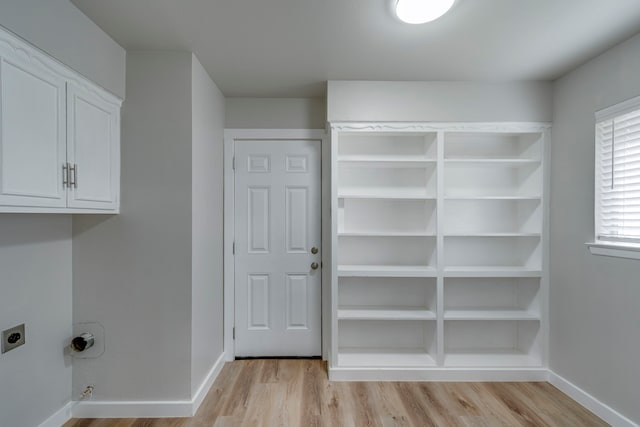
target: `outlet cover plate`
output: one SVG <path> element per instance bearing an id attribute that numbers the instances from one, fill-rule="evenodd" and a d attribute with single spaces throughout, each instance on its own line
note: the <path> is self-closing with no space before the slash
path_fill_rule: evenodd
<path id="1" fill-rule="evenodd" d="M 25 325 L 21 324 L 12 328 L 2 331 L 2 347 L 1 352 L 5 353 L 16 348 L 21 346 L 25 344 Z"/>

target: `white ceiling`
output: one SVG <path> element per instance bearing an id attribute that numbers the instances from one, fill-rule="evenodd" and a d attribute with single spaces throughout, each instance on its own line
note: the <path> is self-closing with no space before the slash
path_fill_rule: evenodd
<path id="1" fill-rule="evenodd" d="M 434 22 L 415 26 L 400 23 L 392 14 L 389 0 L 73 0 L 71 1 L 127 50 L 162 49 L 193 51 L 226 96 L 279 97 L 324 96 L 326 80 L 480 80 L 485 81 L 552 80 L 599 53 L 640 31 L 640 0 L 459 0 L 449 14 Z"/>

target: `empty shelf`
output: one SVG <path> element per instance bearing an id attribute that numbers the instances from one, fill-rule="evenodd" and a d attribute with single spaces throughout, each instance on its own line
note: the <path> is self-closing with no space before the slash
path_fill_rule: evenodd
<path id="1" fill-rule="evenodd" d="M 338 276 L 343 277 L 350 277 L 354 276 L 367 277 L 436 277 L 437 271 L 434 267 L 426 266 L 371 265 L 338 265 Z"/>
<path id="2" fill-rule="evenodd" d="M 444 363 L 445 367 L 498 367 L 502 368 L 513 367 L 537 367 L 541 366 L 541 360 L 536 356 L 518 351 L 514 349 L 471 349 L 462 351 L 454 351 L 445 353 Z"/>
<path id="3" fill-rule="evenodd" d="M 398 367 L 432 367 L 436 365 L 435 361 L 432 356 L 423 349 L 390 349 L 368 348 L 340 348 L 338 352 L 338 365 L 342 367 Z"/>
<path id="4" fill-rule="evenodd" d="M 535 269 L 524 267 L 490 266 L 452 266 L 444 268 L 444 277 L 541 277 L 543 272 L 539 269 Z"/>
<path id="5" fill-rule="evenodd" d="M 539 314 L 525 310 L 446 310 L 444 313 L 444 319 L 447 320 L 539 320 Z"/>
<path id="6" fill-rule="evenodd" d="M 338 308 L 338 319 L 341 320 L 433 320 L 437 317 L 434 312 L 424 308 L 416 307 L 401 308 L 377 307 L 347 307 Z"/>

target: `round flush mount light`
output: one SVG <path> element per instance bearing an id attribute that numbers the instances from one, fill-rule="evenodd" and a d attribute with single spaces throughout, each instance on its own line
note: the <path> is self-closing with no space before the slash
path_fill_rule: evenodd
<path id="1" fill-rule="evenodd" d="M 420 24 L 432 21 L 442 16 L 451 9 L 455 1 L 456 0 L 396 0 L 395 11 L 399 19 L 406 23 L 413 24 Z"/>

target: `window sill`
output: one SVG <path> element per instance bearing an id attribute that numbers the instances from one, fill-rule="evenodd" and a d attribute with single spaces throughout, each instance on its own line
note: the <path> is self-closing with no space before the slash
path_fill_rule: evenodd
<path id="1" fill-rule="evenodd" d="M 608 242 L 587 242 L 586 244 L 589 248 L 590 252 L 594 255 L 623 258 L 634 259 L 640 259 L 640 245 Z"/>

